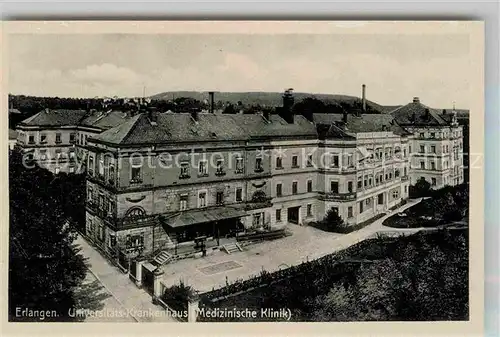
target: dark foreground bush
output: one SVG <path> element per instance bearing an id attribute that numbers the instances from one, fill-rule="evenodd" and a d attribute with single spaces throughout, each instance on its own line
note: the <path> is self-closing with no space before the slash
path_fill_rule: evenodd
<path id="1" fill-rule="evenodd" d="M 184 311 L 188 310 L 188 302 L 195 297 L 195 293 L 194 289 L 190 286 L 186 285 L 181 281 L 179 284 L 165 289 L 163 296 L 161 298 L 165 303 L 173 309 L 177 311 Z"/>

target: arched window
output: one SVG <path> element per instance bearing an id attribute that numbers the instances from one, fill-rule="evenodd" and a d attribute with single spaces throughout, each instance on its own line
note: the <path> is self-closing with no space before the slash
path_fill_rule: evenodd
<path id="1" fill-rule="evenodd" d="M 133 207 L 129 209 L 126 214 L 125 217 L 136 217 L 143 216 L 146 214 L 145 210 L 141 207 Z"/>

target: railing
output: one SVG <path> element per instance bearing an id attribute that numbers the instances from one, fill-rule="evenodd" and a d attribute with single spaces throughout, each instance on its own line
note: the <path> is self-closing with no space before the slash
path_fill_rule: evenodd
<path id="1" fill-rule="evenodd" d="M 356 200 L 356 192 L 344 193 L 323 192 L 319 192 L 320 198 L 324 200 L 333 201 L 349 201 Z"/>

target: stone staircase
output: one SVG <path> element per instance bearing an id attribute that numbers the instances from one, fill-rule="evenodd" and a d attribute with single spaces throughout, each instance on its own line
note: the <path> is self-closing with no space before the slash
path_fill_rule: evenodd
<path id="1" fill-rule="evenodd" d="M 233 252 L 244 251 L 238 243 L 230 243 L 228 244 L 222 246 L 222 247 L 224 251 L 228 254 L 235 253 Z"/>
<path id="2" fill-rule="evenodd" d="M 166 251 L 161 251 L 160 253 L 155 256 L 153 260 L 156 264 L 160 266 L 165 264 L 172 260 L 172 255 L 170 254 Z"/>

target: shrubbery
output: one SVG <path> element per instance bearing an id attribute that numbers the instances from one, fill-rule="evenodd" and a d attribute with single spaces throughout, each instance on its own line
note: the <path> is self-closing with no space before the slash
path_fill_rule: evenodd
<path id="1" fill-rule="evenodd" d="M 432 194 L 431 184 L 423 178 L 422 178 L 417 181 L 415 185 L 410 185 L 409 188 L 409 197 L 412 198 L 418 198 L 430 196 L 431 192 Z"/>
<path id="2" fill-rule="evenodd" d="M 181 281 L 178 285 L 174 285 L 170 287 L 165 289 L 164 293 L 161 298 L 163 302 L 164 302 L 173 309 L 177 311 L 188 311 L 188 302 L 196 297 L 196 294 L 194 290 L 191 286 L 185 284 Z"/>

